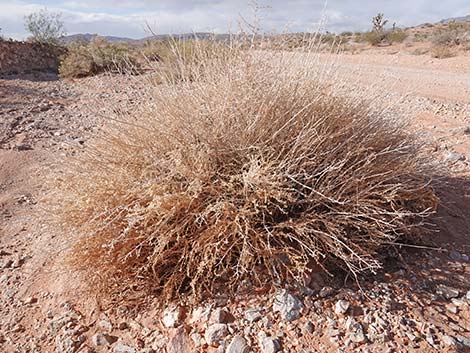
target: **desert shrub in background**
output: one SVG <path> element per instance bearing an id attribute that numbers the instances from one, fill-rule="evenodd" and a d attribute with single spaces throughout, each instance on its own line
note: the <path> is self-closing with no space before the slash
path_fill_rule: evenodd
<path id="1" fill-rule="evenodd" d="M 97 36 L 92 39 L 88 45 L 88 50 L 93 59 L 94 62 L 100 72 L 103 71 L 120 72 L 123 70 L 137 70 L 137 62 L 132 48 L 126 43 L 112 43 L 101 37 Z"/>
<path id="2" fill-rule="evenodd" d="M 402 43 L 408 36 L 406 32 L 404 30 L 396 28 L 396 29 L 391 30 L 386 33 L 386 40 L 390 42 L 391 43 Z"/>
<path id="3" fill-rule="evenodd" d="M 432 42 L 437 46 L 457 46 L 470 41 L 470 23 L 460 22 L 454 22 L 446 25 L 442 27 L 437 28 L 433 33 Z"/>
<path id="4" fill-rule="evenodd" d="M 139 65 L 132 50 L 127 44 L 121 43 L 111 43 L 100 37 L 95 37 L 88 43 L 83 43 L 77 42 L 70 45 L 66 54 L 62 60 L 59 68 L 59 72 L 62 77 L 84 77 L 93 75 L 104 72 L 113 72 L 115 73 L 125 71 L 136 73 L 139 69 Z"/>
<path id="5" fill-rule="evenodd" d="M 456 52 L 455 49 L 445 45 L 436 45 L 431 48 L 430 52 L 432 57 L 435 58 L 441 59 L 450 58 L 456 56 Z"/>
<path id="6" fill-rule="evenodd" d="M 360 32 L 355 35 L 355 40 L 359 42 L 366 42 L 371 45 L 376 46 L 380 44 L 386 44 L 401 43 L 408 37 L 407 33 L 403 30 L 397 27 L 395 22 L 390 30 L 385 28 L 388 22 L 382 13 L 380 13 L 372 18 L 372 22 L 373 30 L 362 33 Z"/>
<path id="7" fill-rule="evenodd" d="M 374 31 L 370 31 L 362 33 L 358 36 L 355 37 L 356 41 L 361 42 L 366 42 L 371 45 L 376 46 L 380 44 L 385 44 L 402 43 L 408 36 L 404 30 L 396 28 L 398 29 L 393 29 L 380 32 Z"/>
<path id="8" fill-rule="evenodd" d="M 67 227 L 73 244 L 67 261 L 72 268 L 82 271 L 91 291 L 101 296 L 112 295 L 127 301 L 134 296 L 157 293 L 166 301 L 182 294 L 195 299 L 220 291 L 234 293 L 248 280 L 254 285 L 287 283 L 303 277 L 312 262 L 329 269 L 336 265 L 355 275 L 381 268 L 380 253 L 404 237 L 413 242 L 423 229 L 423 221 L 436 207 L 436 200 L 428 182 L 432 171 L 417 140 L 406 132 L 406 124 L 395 117 L 388 118 L 364 101 L 344 95 L 342 86 L 319 65 L 311 48 L 302 53 L 262 52 L 234 43 L 196 43 L 192 49 L 197 62 L 177 55 L 178 79 L 156 72 L 166 84 L 157 84 L 143 76 L 137 76 L 128 97 L 134 101 L 132 110 L 119 109 L 114 102 L 103 102 L 99 109 L 107 107 L 110 120 L 100 135 L 81 153 L 57 167 L 51 178 L 55 192 L 50 197 L 52 213 L 61 225 Z"/>
<path id="9" fill-rule="evenodd" d="M 93 59 L 89 51 L 86 43 L 80 43 L 76 42 L 69 45 L 67 52 L 62 59 L 59 68 L 59 73 L 61 77 L 70 78 L 76 78 L 90 76 L 98 73 L 96 66 L 94 64 Z"/>
<path id="10" fill-rule="evenodd" d="M 45 9 L 25 16 L 25 28 L 31 33 L 33 41 L 43 44 L 54 45 L 60 45 L 61 38 L 66 35 L 66 31 L 61 13 L 51 12 Z"/>
<path id="11" fill-rule="evenodd" d="M 453 22 L 448 24 L 435 28 L 431 37 L 433 45 L 431 49 L 431 56 L 437 58 L 447 58 L 455 56 L 457 53 L 458 49 L 464 49 L 470 45 L 470 23 L 460 22 Z"/>
<path id="12" fill-rule="evenodd" d="M 370 31 L 362 33 L 361 32 L 360 36 L 356 37 L 356 41 L 361 42 L 366 42 L 370 44 L 371 45 L 376 46 L 381 43 L 384 38 L 384 34 L 374 31 Z"/>

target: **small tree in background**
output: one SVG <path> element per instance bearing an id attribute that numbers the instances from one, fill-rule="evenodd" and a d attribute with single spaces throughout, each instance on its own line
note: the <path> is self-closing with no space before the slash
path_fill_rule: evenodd
<path id="1" fill-rule="evenodd" d="M 384 14 L 382 13 L 378 13 L 377 15 L 372 18 L 373 29 L 377 32 L 382 33 L 384 32 L 385 26 L 388 22 L 389 21 L 384 18 Z"/>
<path id="2" fill-rule="evenodd" d="M 47 44 L 58 45 L 60 41 L 60 38 L 66 35 L 66 30 L 62 18 L 62 14 L 60 13 L 49 12 L 46 8 L 37 12 L 25 16 L 25 27 L 32 35 L 33 40 L 40 43 Z"/>

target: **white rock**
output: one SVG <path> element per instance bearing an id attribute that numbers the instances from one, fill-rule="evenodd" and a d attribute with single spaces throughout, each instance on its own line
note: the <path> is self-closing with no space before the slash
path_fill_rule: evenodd
<path id="1" fill-rule="evenodd" d="M 134 348 L 123 344 L 119 342 L 114 348 L 114 352 L 119 353 L 135 353 L 136 351 Z"/>
<path id="2" fill-rule="evenodd" d="M 212 325 L 207 328 L 205 332 L 204 337 L 208 345 L 214 345 L 217 343 L 222 339 L 227 336 L 228 332 L 227 325 L 225 324 L 218 323 Z"/>
<path id="3" fill-rule="evenodd" d="M 92 343 L 96 346 L 103 346 L 110 345 L 117 341 L 117 337 L 112 336 L 107 334 L 98 333 L 92 336 Z"/>
<path id="4" fill-rule="evenodd" d="M 232 339 L 226 350 L 226 353 L 247 353 L 250 351 L 250 347 L 248 345 L 246 341 L 242 336 L 238 335 Z"/>
<path id="5" fill-rule="evenodd" d="M 265 337 L 261 342 L 261 351 L 264 353 L 274 353 L 279 352 L 281 347 L 280 346 L 279 341 L 271 337 Z"/>
<path id="6" fill-rule="evenodd" d="M 112 331 L 113 327 L 111 322 L 109 320 L 105 319 L 102 319 L 98 324 L 99 327 L 107 331 Z"/>
<path id="7" fill-rule="evenodd" d="M 335 305 L 334 310 L 335 314 L 339 315 L 343 315 L 349 310 L 350 304 L 347 300 L 339 300 Z"/>
<path id="8" fill-rule="evenodd" d="M 442 341 L 445 345 L 450 346 L 452 346 L 456 344 L 456 340 L 452 337 L 447 335 L 445 335 L 442 337 Z"/>
<path id="9" fill-rule="evenodd" d="M 261 312 L 257 309 L 250 309 L 246 311 L 245 311 L 244 315 L 246 319 L 247 320 L 251 323 L 255 322 L 261 319 L 262 317 L 262 316 Z"/>
<path id="10" fill-rule="evenodd" d="M 191 319 L 190 317 L 189 323 L 193 324 L 199 322 L 205 322 L 209 320 L 210 313 L 211 311 L 211 307 L 209 306 L 201 307 L 201 306 L 194 309 L 191 314 Z"/>
<path id="11" fill-rule="evenodd" d="M 194 344 L 195 348 L 199 348 L 202 344 L 201 340 L 202 338 L 202 336 L 198 333 L 194 333 L 190 335 L 190 336 Z"/>
<path id="12" fill-rule="evenodd" d="M 210 323 L 224 323 L 226 324 L 234 321 L 234 319 L 230 312 L 226 309 L 221 308 L 217 308 L 211 312 L 209 320 Z"/>
<path id="13" fill-rule="evenodd" d="M 295 296 L 290 293 L 286 290 L 281 290 L 276 294 L 273 305 L 273 312 L 280 312 L 282 319 L 286 321 L 292 321 L 298 319 L 300 316 L 300 312 L 303 307 L 302 302 Z"/>
<path id="14" fill-rule="evenodd" d="M 162 320 L 165 327 L 170 328 L 174 328 L 180 325 L 184 314 L 184 311 L 182 307 L 173 305 L 165 309 L 163 313 L 163 318 Z"/>

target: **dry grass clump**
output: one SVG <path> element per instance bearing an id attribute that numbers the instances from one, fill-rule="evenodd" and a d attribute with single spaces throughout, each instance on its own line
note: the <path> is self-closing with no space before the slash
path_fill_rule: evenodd
<path id="1" fill-rule="evenodd" d="M 380 251 L 391 246 L 402 236 L 414 237 L 420 230 L 424 219 L 434 210 L 436 200 L 428 184 L 429 169 L 415 140 L 406 133 L 402 123 L 384 117 L 359 100 L 337 96 L 339 86 L 327 79 L 327 71 L 312 54 L 270 53 L 254 50 L 240 50 L 227 43 L 223 52 L 212 51 L 195 66 L 179 62 L 180 78 L 176 84 L 169 78 L 163 85 L 140 81 L 139 99 L 131 110 L 116 109 L 109 117 L 113 120 L 87 150 L 60 168 L 53 181 L 57 192 L 52 198 L 60 222 L 73 230 L 69 264 L 85 272 L 90 288 L 101 295 L 118 294 L 128 299 L 132 293 L 160 293 L 165 300 L 184 293 L 196 299 L 219 290 L 234 291 L 247 279 L 256 284 L 271 281 L 278 283 L 300 278 L 313 262 L 326 267 L 335 264 L 355 274 L 380 268 Z"/>
<path id="2" fill-rule="evenodd" d="M 148 70 L 153 78 L 152 84 L 165 83 L 169 83 L 173 84 L 184 81 L 189 82 L 194 80 L 202 74 L 203 68 L 208 62 L 215 60 L 222 61 L 228 64 L 228 58 L 232 53 L 227 45 L 221 42 L 215 40 L 199 39 L 185 39 L 171 38 L 167 40 L 152 42 L 143 53 L 147 63 Z"/>

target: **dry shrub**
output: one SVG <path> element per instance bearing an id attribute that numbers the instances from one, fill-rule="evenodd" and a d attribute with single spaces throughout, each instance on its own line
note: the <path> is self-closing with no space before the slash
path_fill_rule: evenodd
<path id="1" fill-rule="evenodd" d="M 366 42 L 373 46 L 377 46 L 381 44 L 386 44 L 401 43 L 409 36 L 404 30 L 398 29 L 394 29 L 392 30 L 388 30 L 380 32 L 375 30 L 370 31 L 366 32 L 356 35 L 355 39 L 359 42 Z"/>
<path id="2" fill-rule="evenodd" d="M 386 39 L 391 43 L 403 43 L 406 38 L 408 37 L 408 35 L 405 30 L 399 29 L 394 29 L 387 32 L 387 34 Z"/>
<path id="3" fill-rule="evenodd" d="M 177 85 L 169 76 L 163 85 L 138 77 L 135 105 L 130 109 L 109 109 L 110 122 L 84 153 L 58 167 L 53 180 L 56 193 L 51 196 L 59 222 L 69 228 L 73 244 L 67 261 L 75 268 L 83 271 L 91 290 L 103 296 L 117 293 L 127 300 L 134 294 L 160 293 L 162 299 L 171 299 L 184 293 L 195 299 L 220 290 L 233 293 L 247 280 L 254 284 L 289 282 L 302 276 L 313 262 L 327 268 L 334 264 L 354 274 L 380 269 L 380 253 L 404 236 L 414 239 L 420 233 L 423 221 L 434 209 L 436 201 L 427 179 L 431 173 L 417 141 L 405 131 L 405 125 L 398 120 L 387 118 L 359 99 L 339 96 L 340 86 L 326 78 L 328 72 L 312 53 L 269 53 L 256 50 L 239 50 L 232 42 L 219 51 L 211 50 L 196 63 L 178 60 L 180 73 Z M 104 102 L 111 108 L 115 102 Z"/>
<path id="4" fill-rule="evenodd" d="M 127 44 L 121 43 L 112 43 L 101 37 L 95 37 L 88 43 L 74 43 L 70 45 L 66 54 L 60 64 L 59 71 L 61 77 L 72 78 L 76 78 L 90 76 L 105 72 L 123 72 L 123 71 L 135 73 L 139 70 L 139 67 L 132 49 Z"/>
<path id="5" fill-rule="evenodd" d="M 432 47 L 431 51 L 431 55 L 433 58 L 444 59 L 448 58 L 455 57 L 457 54 L 455 49 L 445 45 L 437 45 Z"/>

